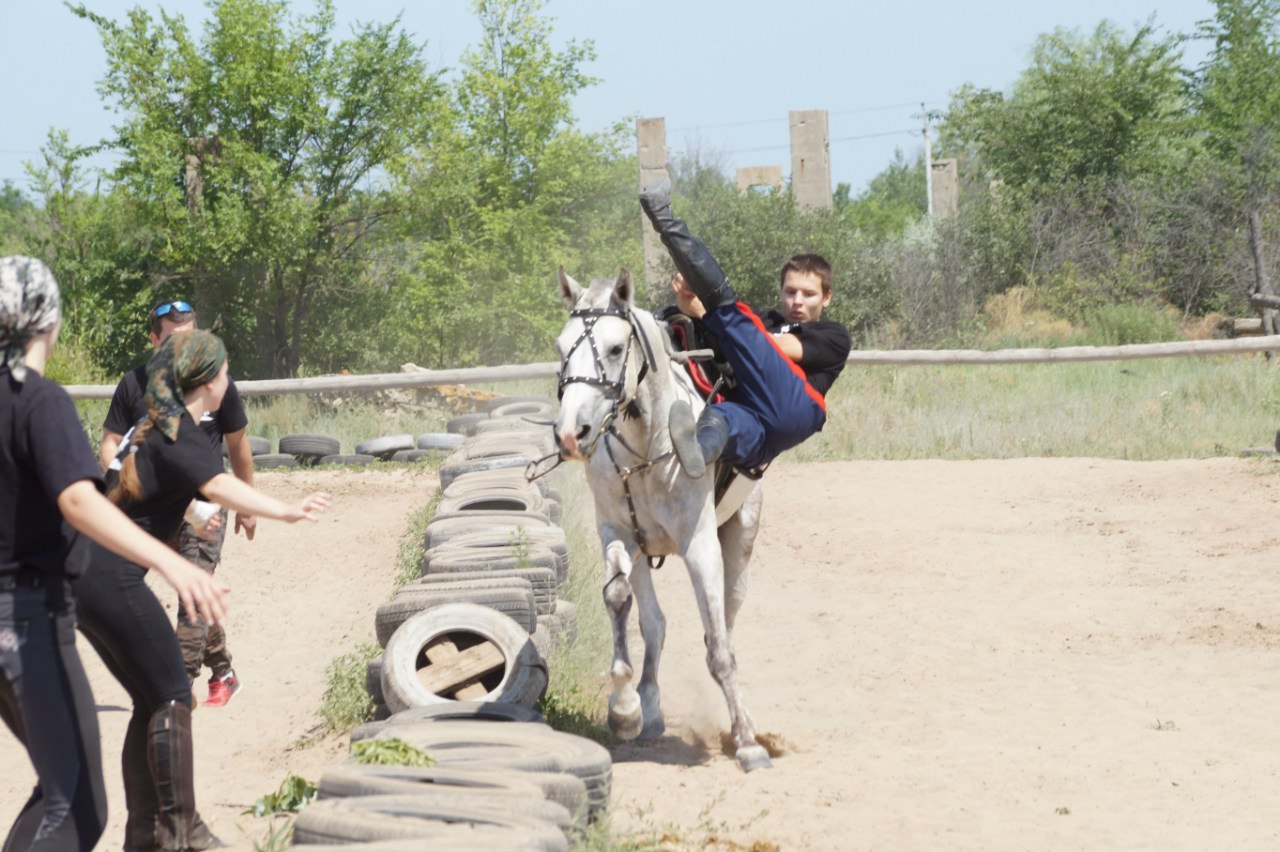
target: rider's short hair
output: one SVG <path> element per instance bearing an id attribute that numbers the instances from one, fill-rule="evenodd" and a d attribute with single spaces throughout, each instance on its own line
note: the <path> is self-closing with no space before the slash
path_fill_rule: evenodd
<path id="1" fill-rule="evenodd" d="M 826 259 L 816 254 L 797 254 L 790 258 L 781 269 L 779 283 L 780 288 L 784 283 L 789 272 L 795 272 L 799 274 L 812 274 L 819 278 L 823 294 L 829 294 L 832 289 L 832 267 Z"/>

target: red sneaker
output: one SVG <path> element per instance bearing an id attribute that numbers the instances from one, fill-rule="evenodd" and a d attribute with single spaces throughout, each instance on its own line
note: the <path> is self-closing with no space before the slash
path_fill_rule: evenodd
<path id="1" fill-rule="evenodd" d="M 218 707 L 225 706 L 234 695 L 240 691 L 241 685 L 233 670 L 229 670 L 222 678 L 212 677 L 208 682 L 208 696 L 204 704 L 209 707 Z"/>

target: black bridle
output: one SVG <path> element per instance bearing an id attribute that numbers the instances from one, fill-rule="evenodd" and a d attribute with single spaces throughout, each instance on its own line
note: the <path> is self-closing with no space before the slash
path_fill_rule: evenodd
<path id="1" fill-rule="evenodd" d="M 614 400 L 613 416 L 629 400 L 625 400 L 626 371 L 633 341 L 639 340 L 644 350 L 645 358 L 641 364 L 636 384 L 641 384 L 650 369 L 656 369 L 656 360 L 648 340 L 639 327 L 633 311 L 611 304 L 606 308 L 575 309 L 569 316 L 583 321 L 583 331 L 564 355 L 558 377 L 557 397 L 562 398 L 566 386 L 572 383 L 582 383 L 601 388 L 607 397 Z M 608 378 L 603 356 L 593 333 L 596 322 L 603 317 L 613 317 L 625 320 L 630 328 L 618 378 L 614 381 Z M 589 345 L 596 370 L 595 375 L 566 376 L 569 359 L 584 342 Z"/>
<path id="2" fill-rule="evenodd" d="M 613 406 L 603 419 L 591 444 L 592 451 L 597 442 L 604 439 L 606 452 L 621 480 L 637 543 L 641 551 L 654 567 L 660 567 L 666 557 L 656 558 L 648 553 L 646 538 L 639 524 L 629 481 L 631 476 L 646 470 L 672 454 L 668 453 L 652 459 L 630 446 L 618 432 L 614 424 L 620 412 L 625 411 L 634 401 L 626 392 L 627 367 L 630 361 L 633 342 L 638 341 L 644 356 L 636 380 L 637 391 L 649 372 L 657 370 L 657 363 L 651 343 L 641 328 L 633 310 L 612 304 L 605 308 L 574 309 L 569 318 L 583 320 L 583 331 L 565 353 L 558 376 L 557 397 L 562 399 L 565 388 L 571 383 L 581 383 L 600 388 L 606 397 L 612 399 Z M 630 327 L 618 377 L 615 381 L 608 378 L 604 357 L 593 333 L 595 324 L 601 317 L 613 317 L 625 320 Z M 571 355 L 585 342 L 590 348 L 595 370 L 595 375 L 565 375 Z M 612 442 L 616 442 L 641 461 L 628 467 L 620 466 L 613 449 Z M 530 468 L 536 468 L 540 463 L 533 463 Z M 547 470 L 534 476 L 546 475 Z M 533 478 L 528 470 L 525 477 Z"/>

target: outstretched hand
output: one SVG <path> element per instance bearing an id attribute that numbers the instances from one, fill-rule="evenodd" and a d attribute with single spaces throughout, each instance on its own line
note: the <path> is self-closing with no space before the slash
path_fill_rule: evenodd
<path id="1" fill-rule="evenodd" d="M 706 310 L 700 299 L 691 289 L 681 274 L 677 273 L 670 283 L 676 298 L 676 304 L 681 313 L 695 319 L 701 319 L 706 315 Z"/>
<path id="2" fill-rule="evenodd" d="M 249 514 L 238 512 L 235 517 L 234 528 L 234 532 L 238 534 L 243 531 L 247 540 L 252 541 L 255 534 L 257 521 L 255 516 Z"/>
<path id="3" fill-rule="evenodd" d="M 315 492 L 307 497 L 291 508 L 290 516 L 286 519 L 290 524 L 300 520 L 318 521 L 320 515 L 328 511 L 333 501 L 332 495 L 326 492 Z"/>
<path id="4" fill-rule="evenodd" d="M 189 619 L 194 623 L 215 624 L 220 625 L 224 623 L 229 604 L 227 597 L 230 593 L 230 586 L 223 580 L 208 573 L 184 559 L 161 568 L 164 578 L 178 594 L 181 604 Z"/>

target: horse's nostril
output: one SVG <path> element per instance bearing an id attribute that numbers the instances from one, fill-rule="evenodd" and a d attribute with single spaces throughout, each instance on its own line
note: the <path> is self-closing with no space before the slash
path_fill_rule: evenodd
<path id="1" fill-rule="evenodd" d="M 587 437 L 590 432 L 591 428 L 589 425 L 583 425 L 577 434 L 577 439 L 581 441 Z"/>

